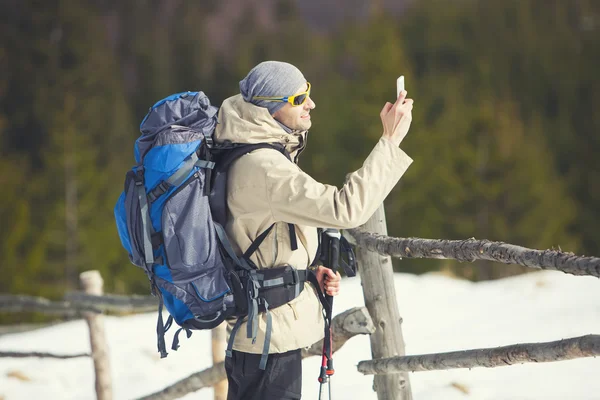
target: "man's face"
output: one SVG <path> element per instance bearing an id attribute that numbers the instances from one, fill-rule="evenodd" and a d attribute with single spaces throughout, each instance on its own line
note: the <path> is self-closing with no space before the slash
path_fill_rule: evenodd
<path id="1" fill-rule="evenodd" d="M 287 103 L 281 108 L 273 114 L 273 118 L 293 130 L 308 130 L 311 126 L 310 111 L 316 107 L 309 95 L 305 103 L 299 106 L 293 106 L 289 103 Z M 308 86 L 306 83 L 293 94 L 298 94 L 308 91 Z"/>

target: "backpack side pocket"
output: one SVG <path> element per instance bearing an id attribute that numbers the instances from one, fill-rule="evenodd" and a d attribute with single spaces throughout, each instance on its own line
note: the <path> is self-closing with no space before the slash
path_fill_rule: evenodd
<path id="1" fill-rule="evenodd" d="M 231 292 L 226 276 L 227 270 L 222 257 L 209 206 L 208 199 L 204 192 L 205 175 L 202 170 L 193 173 L 165 202 L 162 214 L 162 229 L 164 249 L 171 278 L 171 282 L 164 282 L 164 287 L 190 308 L 195 318 L 205 319 L 225 308 L 225 295 Z"/>

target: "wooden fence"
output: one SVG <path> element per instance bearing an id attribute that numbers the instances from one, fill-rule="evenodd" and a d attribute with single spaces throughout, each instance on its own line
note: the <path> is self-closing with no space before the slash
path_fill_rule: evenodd
<path id="1" fill-rule="evenodd" d="M 489 260 L 507 264 L 515 264 L 532 268 L 560 271 L 575 275 L 586 275 L 600 277 L 600 258 L 578 256 L 572 253 L 553 250 L 536 250 L 510 244 L 473 239 L 459 240 L 436 240 L 416 238 L 394 238 L 378 233 L 372 233 L 362 230 L 349 230 L 350 234 L 359 247 L 378 254 L 402 258 L 454 259 L 463 262 L 472 262 L 476 260 Z M 421 355 L 405 356 L 403 352 L 395 356 L 377 357 L 373 359 L 359 362 L 358 371 L 364 374 L 393 377 L 399 373 L 459 368 L 492 367 L 511 365 L 517 363 L 559 361 L 600 355 L 600 335 L 586 335 L 586 336 L 544 343 L 517 344 L 503 347 Z M 378 400 L 389 399 L 407 400 L 412 398 L 411 394 L 397 389 L 395 393 L 378 393 Z"/>
<path id="2" fill-rule="evenodd" d="M 371 221 L 372 233 L 362 230 L 348 230 L 357 247 L 367 307 L 352 308 L 336 316 L 333 323 L 334 352 L 357 334 L 383 335 L 386 346 L 373 351 L 374 359 L 362 361 L 357 365 L 360 372 L 375 375 L 375 388 L 379 399 L 396 399 L 407 400 L 412 398 L 407 372 L 458 368 L 491 367 L 510 365 L 515 363 L 555 361 L 600 355 L 600 335 L 591 335 L 545 343 L 518 344 L 502 347 L 433 354 L 405 356 L 393 284 L 389 276 L 392 272 L 389 257 L 449 259 L 471 262 L 480 259 L 541 269 L 556 270 L 575 275 L 587 275 L 600 277 L 600 258 L 579 256 L 556 250 L 533 250 L 505 243 L 471 239 L 455 241 L 412 238 L 393 238 L 385 235 L 385 220 L 382 207 Z M 33 311 L 48 314 L 86 318 L 90 327 L 92 354 L 80 354 L 64 355 L 45 353 L 0 352 L 0 357 L 50 357 L 59 359 L 92 356 L 95 364 L 97 399 L 108 400 L 112 398 L 108 357 L 102 343 L 102 325 L 96 318 L 105 312 L 122 313 L 156 311 L 157 299 L 150 296 L 123 296 L 102 294 L 97 284 L 85 292 L 67 293 L 62 301 L 52 301 L 38 297 L 18 295 L 0 295 L 0 312 L 24 312 Z M 141 398 L 156 400 L 175 399 L 203 388 L 217 385 L 226 378 L 222 361 L 209 368 L 193 374 L 160 391 Z M 317 343 L 303 353 L 303 357 L 320 354 L 322 343 Z M 94 276 L 96 281 L 99 277 L 93 272 L 82 273 L 82 282 Z M 387 285 L 385 297 L 381 295 L 382 285 Z M 392 358 L 385 354 L 398 354 Z"/>
<path id="3" fill-rule="evenodd" d="M 70 293 L 65 295 L 65 301 L 52 301 L 39 297 L 20 295 L 0 295 L 0 312 L 38 312 L 46 314 L 74 317 L 80 316 L 88 318 L 92 315 L 101 316 L 104 312 L 115 313 L 136 313 L 152 311 L 156 311 L 158 303 L 155 297 L 149 296 L 131 296 L 105 295 L 81 293 Z M 95 362 L 96 380 L 100 379 L 100 383 L 96 382 L 96 391 L 98 399 L 109 399 L 113 396 L 110 392 L 110 382 L 106 387 L 109 363 L 106 357 L 105 341 L 104 345 L 92 344 L 92 353 L 74 354 L 60 354 L 37 352 L 0 351 L 0 357 L 22 358 L 27 357 L 66 359 L 82 357 L 92 357 Z M 216 386 L 225 379 L 224 363 L 220 362 L 203 371 L 195 373 L 156 393 L 145 396 L 140 399 L 175 399 L 203 388 Z M 355 307 L 335 316 L 332 323 L 333 335 L 333 347 L 334 351 L 340 348 L 351 338 L 360 334 L 371 334 L 376 330 L 365 307 Z M 315 344 L 309 349 L 303 351 L 303 357 L 321 355 L 322 341 Z M 103 330 L 102 326 L 97 323 L 94 327 L 90 326 L 90 336 L 97 335 L 98 329 Z M 97 271 L 88 271 L 83 274 L 90 274 L 97 275 Z M 97 341 L 97 336 L 90 341 Z"/>

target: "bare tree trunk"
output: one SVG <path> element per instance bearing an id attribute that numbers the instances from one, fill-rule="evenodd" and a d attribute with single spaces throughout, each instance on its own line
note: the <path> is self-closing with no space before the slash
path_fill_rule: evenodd
<path id="1" fill-rule="evenodd" d="M 407 258 L 455 259 L 459 261 L 489 260 L 496 261 L 506 264 L 515 264 L 538 269 L 557 270 L 575 275 L 588 275 L 600 277 L 600 258 L 577 256 L 572 253 L 553 250 L 535 250 L 501 242 L 493 242 L 486 240 L 477 240 L 473 238 L 465 240 L 444 240 L 413 238 L 395 238 L 356 229 L 347 231 L 354 237 L 357 244 L 369 250 L 394 257 Z"/>
<path id="2" fill-rule="evenodd" d="M 224 362 L 226 346 L 226 330 L 227 324 L 223 323 L 212 330 L 212 345 L 213 365 L 215 365 Z M 214 385 L 213 384 L 214 394 L 214 400 L 226 400 L 228 391 L 228 383 L 226 379 L 224 379 Z"/>
<path id="3" fill-rule="evenodd" d="M 193 374 L 158 392 L 143 397 L 138 400 L 171 400 L 180 398 L 188 394 L 213 385 L 218 382 L 226 379 L 226 375 L 223 361 L 205 370 Z M 365 307 L 358 307 L 346 311 L 335 316 L 332 321 L 333 339 L 333 352 L 338 350 L 352 337 L 359 334 L 369 334 L 373 333 L 374 329 L 373 323 Z M 317 356 L 321 355 L 323 339 L 313 345 L 308 351 L 302 351 L 302 357 Z"/>
<path id="4" fill-rule="evenodd" d="M 489 160 L 489 149 L 490 145 L 489 140 L 489 132 L 478 132 L 478 142 L 476 155 L 477 161 L 476 172 L 481 182 L 485 182 L 487 178 L 487 167 Z M 489 206 L 490 208 L 489 200 L 485 199 L 482 199 L 476 203 L 476 221 L 478 233 L 486 238 L 489 231 Z M 494 270 L 492 262 L 484 260 L 477 263 L 477 280 L 481 281 L 486 280 L 490 280 L 494 278 Z"/>
<path id="5" fill-rule="evenodd" d="M 91 348 L 95 371 L 95 387 L 98 400 L 112 400 L 112 389 L 110 367 L 108 352 L 108 346 L 106 340 L 103 321 L 104 315 L 93 313 L 86 313 L 85 318 L 89 328 Z M 80 274 L 80 280 L 82 288 L 86 293 L 101 296 L 103 291 L 103 279 L 98 271 L 87 271 Z"/>
<path id="6" fill-rule="evenodd" d="M 372 357 L 374 359 L 405 355 L 405 347 L 401 327 L 402 320 L 398 311 L 391 258 L 370 251 L 363 247 L 358 247 L 357 256 L 363 288 L 363 292 L 366 306 L 377 330 L 370 336 Z M 412 396 L 409 378 L 407 372 L 393 375 L 382 375 L 374 377 L 374 388 L 379 400 L 411 400 Z M 386 235 L 387 231 L 384 208 L 382 204 L 362 228 L 370 232 L 375 232 Z"/>
<path id="7" fill-rule="evenodd" d="M 77 271 L 78 254 L 78 192 L 76 170 L 76 154 L 75 135 L 74 128 L 68 120 L 69 116 L 74 114 L 75 102 L 74 97 L 69 93 L 65 93 L 65 117 L 66 128 L 64 134 L 65 141 L 64 146 L 65 155 L 64 160 L 65 186 L 65 211 L 66 241 L 65 278 L 69 288 L 76 284 L 76 280 L 75 271 Z"/>
<path id="8" fill-rule="evenodd" d="M 529 362 L 549 362 L 596 356 L 600 355 L 600 335 L 588 335 L 552 342 L 519 344 L 495 348 L 470 350 L 442 353 L 389 358 L 385 359 L 362 361 L 358 365 L 358 371 L 364 374 L 394 374 L 400 371 L 419 371 L 442 370 L 461 368 L 487 367 L 491 368 Z"/>

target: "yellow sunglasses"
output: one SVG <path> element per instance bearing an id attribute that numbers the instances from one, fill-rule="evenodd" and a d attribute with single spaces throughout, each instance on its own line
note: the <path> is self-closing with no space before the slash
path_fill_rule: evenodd
<path id="1" fill-rule="evenodd" d="M 255 100 L 259 100 L 273 102 L 283 102 L 290 103 L 293 107 L 303 105 L 307 100 L 310 95 L 311 87 L 310 83 L 307 81 L 307 91 L 296 95 L 280 97 L 268 97 L 256 96 L 252 98 Z"/>

